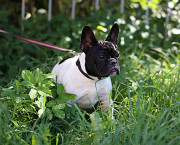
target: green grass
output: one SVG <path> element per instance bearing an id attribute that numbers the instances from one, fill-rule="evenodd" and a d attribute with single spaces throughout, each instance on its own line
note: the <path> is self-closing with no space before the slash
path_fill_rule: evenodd
<path id="1" fill-rule="evenodd" d="M 23 100 L 20 105 L 16 99 L 16 94 L 13 99 L 9 96 L 1 97 L 0 114 L 0 134 L 1 138 L 0 139 L 1 143 L 6 144 L 73 144 L 141 144 L 147 145 L 158 144 L 166 144 L 177 145 L 180 141 L 180 87 L 180 70 L 179 63 L 175 61 L 173 64 L 166 64 L 163 61 L 153 62 L 151 58 L 147 59 L 145 53 L 143 53 L 141 58 L 139 58 L 134 54 L 128 55 L 120 59 L 121 72 L 120 76 L 112 77 L 113 85 L 112 97 L 114 98 L 114 120 L 109 116 L 103 113 L 99 107 L 93 112 L 89 113 L 85 110 L 81 110 L 74 106 L 71 110 L 71 119 L 66 118 L 62 119 L 58 118 L 55 115 L 50 121 L 48 117 L 40 118 L 38 117 L 37 106 L 34 106 L 33 101 Z M 164 67 L 168 65 L 168 70 Z M 19 80 L 23 80 L 20 77 Z"/>
<path id="2" fill-rule="evenodd" d="M 121 70 L 120 75 L 112 77 L 113 88 L 112 93 L 114 113 L 114 120 L 109 116 L 103 113 L 101 107 L 97 107 L 94 111 L 84 110 L 80 110 L 76 105 L 71 108 L 66 106 L 64 101 L 68 99 L 73 99 L 73 95 L 65 93 L 62 86 L 52 82 L 50 73 L 53 67 L 58 61 L 71 55 L 64 53 L 50 50 L 23 42 L 8 36 L 0 36 L 0 47 L 1 51 L 0 56 L 0 91 L 0 144 L 7 145 L 21 145 L 30 144 L 34 145 L 43 144 L 62 144 L 66 145 L 75 144 L 89 144 L 140 145 L 152 145 L 156 144 L 161 145 L 178 145 L 180 141 L 180 52 L 179 35 L 171 34 L 166 40 L 163 38 L 164 30 L 164 17 L 160 18 L 155 15 L 150 20 L 150 29 L 145 29 L 144 22 L 135 18 L 133 20 L 126 18 L 126 23 L 120 24 L 119 45 L 120 57 L 119 62 Z M 79 45 L 80 32 L 85 25 L 91 25 L 99 39 L 104 39 L 108 34 L 96 28 L 99 26 L 109 29 L 114 22 L 124 20 L 117 14 L 110 14 L 106 12 L 99 12 L 97 13 L 90 13 L 86 19 L 77 16 L 76 20 L 71 21 L 69 18 L 65 18 L 63 13 L 55 16 L 52 20 L 51 25 L 51 33 L 46 33 L 48 26 L 44 16 L 39 14 L 24 22 L 25 32 L 26 36 L 80 52 Z M 1 28 L 16 34 L 21 34 L 20 29 L 11 24 L 7 29 L 8 22 L 4 22 L 1 26 Z M 171 27 L 169 31 L 176 26 L 179 28 L 176 19 L 171 21 Z M 149 33 L 147 38 L 142 38 L 142 33 Z M 71 118 L 63 117 L 71 111 Z M 124 38 L 124 45 L 121 45 L 121 38 Z M 45 26 L 41 27 L 42 23 Z"/>

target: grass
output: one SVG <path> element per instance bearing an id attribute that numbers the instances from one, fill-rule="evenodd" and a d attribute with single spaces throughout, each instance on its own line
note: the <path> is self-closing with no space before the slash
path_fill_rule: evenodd
<path id="1" fill-rule="evenodd" d="M 32 108 L 28 106 L 33 106 L 33 102 L 24 100 L 20 106 L 15 98 L 5 97 L 1 97 L 0 114 L 0 134 L 1 138 L 0 139 L 1 143 L 6 144 L 20 145 L 21 144 L 67 144 L 65 145 L 74 144 L 120 144 L 140 144 L 145 145 L 160 144 L 177 145 L 180 141 L 180 92 L 180 69 L 178 61 L 180 59 L 176 56 L 176 61 L 172 61 L 173 63 L 168 63 L 164 61 L 153 60 L 153 58 L 147 57 L 145 52 L 143 51 L 138 59 L 137 54 L 126 55 L 120 58 L 121 72 L 120 76 L 112 77 L 113 85 L 112 96 L 114 100 L 114 120 L 111 119 L 111 117 L 104 114 L 99 107 L 93 112 L 88 113 L 87 110 L 81 110 L 75 105 L 71 110 L 71 119 L 66 119 L 68 118 L 61 119 L 54 116 L 51 121 L 46 118 L 38 118 L 36 107 Z M 28 107 L 30 111 L 23 111 Z M 10 83 L 9 86 L 13 86 Z"/>
<path id="2" fill-rule="evenodd" d="M 161 145 L 178 145 L 180 141 L 180 50 L 180 44 L 175 41 L 179 41 L 179 36 L 172 34 L 166 40 L 162 37 L 164 29 L 164 19 L 156 18 L 150 18 L 150 29 L 145 29 L 143 20 L 138 24 L 139 19 L 133 20 L 126 20 L 128 23 L 120 24 L 119 45 L 120 57 L 119 62 L 121 70 L 120 75 L 112 77 L 113 89 L 111 94 L 114 101 L 113 107 L 114 109 L 114 120 L 109 116 L 103 113 L 101 107 L 96 107 L 94 111 L 84 110 L 80 110 L 76 105 L 69 109 L 63 101 L 69 98 L 73 98 L 73 96 L 65 93 L 62 86 L 58 85 L 51 81 L 52 76 L 48 74 L 56 63 L 63 58 L 71 56 L 65 53 L 53 51 L 20 41 L 7 36 L 1 36 L 0 42 L 0 48 L 3 52 L 0 55 L 0 65 L 2 69 L 0 71 L 0 95 L 0 144 L 7 145 L 24 145 L 28 144 L 37 145 L 41 144 L 54 145 L 62 144 L 66 145 L 75 144 L 91 144 L 138 145 L 152 145 L 156 144 Z M 67 48 L 72 49 L 79 52 L 79 41 L 81 29 L 87 24 L 92 26 L 100 40 L 106 38 L 107 33 L 101 31 L 95 28 L 103 23 L 103 27 L 108 28 L 117 20 L 121 21 L 119 14 L 111 15 L 111 19 L 107 18 L 108 14 L 102 13 L 96 13 L 84 20 L 80 18 L 70 22 L 69 19 L 64 17 L 64 14 L 54 17 L 51 26 L 51 33 L 47 33 L 46 26 L 46 20 L 44 20 L 44 15 L 40 15 L 36 18 L 32 18 L 24 23 L 25 31 L 28 36 L 35 39 L 52 43 Z M 9 24 L 11 26 L 8 31 L 19 34 L 21 33 L 19 28 Z M 169 31 L 177 25 L 175 19 Z M 71 111 L 71 118 L 63 117 Z M 150 35 L 146 38 L 141 35 L 145 32 Z M 6 22 L 1 28 L 7 29 Z M 30 71 L 23 71 L 23 76 L 21 71 L 25 68 Z M 122 41 L 122 37 L 125 45 L 120 45 Z M 45 28 L 40 27 L 43 22 Z M 130 31 L 133 27 L 136 31 Z M 60 28 L 56 25 L 61 23 Z M 66 38 L 73 38 L 70 40 Z"/>

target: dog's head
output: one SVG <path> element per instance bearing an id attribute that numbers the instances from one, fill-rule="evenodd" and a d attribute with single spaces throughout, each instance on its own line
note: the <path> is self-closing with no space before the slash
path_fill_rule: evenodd
<path id="1" fill-rule="evenodd" d="M 119 30 L 119 28 L 117 24 L 114 24 L 111 29 L 109 34 L 105 40 L 102 40 L 98 41 L 95 36 L 92 30 L 89 26 L 85 26 L 83 29 L 81 37 L 81 49 L 86 55 L 85 62 L 85 66 L 86 70 L 89 75 L 94 76 L 99 78 L 103 77 L 107 77 L 113 75 L 119 74 L 120 70 L 119 64 L 118 63 L 119 53 L 117 49 L 117 45 Z"/>

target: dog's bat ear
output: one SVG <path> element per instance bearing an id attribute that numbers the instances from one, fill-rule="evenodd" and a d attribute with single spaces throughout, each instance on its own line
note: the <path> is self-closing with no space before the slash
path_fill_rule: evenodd
<path id="1" fill-rule="evenodd" d="M 119 27 L 117 23 L 115 23 L 112 27 L 109 34 L 106 39 L 105 41 L 107 41 L 111 42 L 116 46 L 117 46 L 119 31 Z"/>
<path id="2" fill-rule="evenodd" d="M 81 49 L 84 53 L 85 52 L 94 45 L 98 43 L 98 42 L 92 30 L 89 26 L 85 26 L 82 31 L 81 38 Z"/>

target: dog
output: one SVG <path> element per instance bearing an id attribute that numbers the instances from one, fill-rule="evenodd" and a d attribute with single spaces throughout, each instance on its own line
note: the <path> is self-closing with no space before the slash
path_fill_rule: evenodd
<path id="1" fill-rule="evenodd" d="M 54 80 L 58 83 L 62 83 L 66 92 L 66 93 L 75 94 L 77 97 L 72 101 L 67 101 L 68 104 L 71 105 L 75 102 L 79 108 L 84 109 L 90 109 L 99 101 L 101 102 L 103 111 L 106 113 L 108 112 L 108 107 L 114 102 L 110 98 L 110 94 L 112 89 L 112 85 L 110 77 L 114 75 L 119 75 L 120 69 L 118 62 L 119 57 L 119 53 L 117 49 L 118 38 L 119 32 L 119 26 L 115 23 L 112 27 L 109 34 L 105 40 L 98 41 L 95 36 L 92 30 L 89 26 L 85 26 L 82 31 L 81 38 L 81 43 L 80 48 L 83 52 L 78 56 L 71 58 L 67 59 L 61 63 L 57 63 L 52 70 L 52 74 L 55 74 Z"/>

